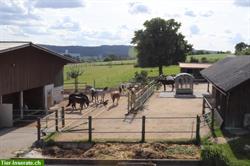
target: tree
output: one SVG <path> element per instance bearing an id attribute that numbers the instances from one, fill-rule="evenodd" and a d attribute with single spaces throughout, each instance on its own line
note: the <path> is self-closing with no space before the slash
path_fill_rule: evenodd
<path id="1" fill-rule="evenodd" d="M 138 65 L 142 67 L 159 67 L 159 75 L 163 74 L 163 69 L 161 68 L 165 65 L 167 66 L 169 65 L 176 64 L 181 61 L 185 61 L 186 57 L 186 53 L 192 50 L 192 45 L 188 44 L 188 42 L 184 39 L 185 37 L 180 33 L 178 31 L 181 25 L 181 24 L 172 19 L 166 21 L 166 20 L 159 18 L 154 18 L 148 21 L 143 24 L 145 28 L 141 30 L 135 31 L 135 35 L 131 43 L 135 44 L 135 48 L 137 51 L 138 61 Z"/>
<path id="2" fill-rule="evenodd" d="M 248 45 L 243 42 L 239 42 L 241 43 L 237 43 L 235 46 L 235 54 L 237 55 L 241 55 L 243 51 L 249 47 Z"/>
<path id="3" fill-rule="evenodd" d="M 80 69 L 78 65 L 71 65 L 68 72 L 67 73 L 67 77 L 70 78 L 74 79 L 75 91 L 76 92 L 78 92 L 78 77 L 82 75 L 83 71 Z"/>

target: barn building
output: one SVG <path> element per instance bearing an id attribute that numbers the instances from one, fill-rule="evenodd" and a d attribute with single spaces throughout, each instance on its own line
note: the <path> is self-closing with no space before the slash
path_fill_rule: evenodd
<path id="1" fill-rule="evenodd" d="M 212 65 L 208 63 L 179 63 L 179 65 L 181 73 L 187 73 L 193 75 L 196 80 L 198 80 L 205 79 L 201 76 L 200 71 L 209 67 L 210 66 Z"/>
<path id="2" fill-rule="evenodd" d="M 216 111 L 220 115 L 220 119 L 222 119 L 222 127 L 226 129 L 239 128 L 250 127 L 250 104 L 249 100 L 250 92 L 250 56 L 240 56 L 236 57 L 229 57 L 222 60 L 216 63 L 208 68 L 201 71 L 201 75 L 209 82 L 212 84 L 212 91 L 210 96 L 204 96 L 205 100 L 212 110 Z"/>
<path id="3" fill-rule="evenodd" d="M 23 111 L 42 110 L 47 110 L 47 109 L 63 99 L 63 68 L 65 64 L 75 62 L 70 58 L 66 57 L 39 46 L 30 42 L 0 42 L 0 126 L 12 126 L 13 119 L 18 117 L 22 119 L 25 112 Z"/>

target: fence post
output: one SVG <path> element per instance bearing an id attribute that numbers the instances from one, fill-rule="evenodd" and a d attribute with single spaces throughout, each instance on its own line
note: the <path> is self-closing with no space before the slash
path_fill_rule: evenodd
<path id="1" fill-rule="evenodd" d="M 57 133 L 58 131 L 58 110 L 55 110 L 55 129 Z"/>
<path id="2" fill-rule="evenodd" d="M 93 85 L 94 89 L 96 87 L 96 83 L 94 79 L 93 81 Z"/>
<path id="3" fill-rule="evenodd" d="M 40 118 L 38 118 L 37 121 L 37 141 L 40 141 L 41 137 L 40 132 L 41 134 L 41 125 Z"/>
<path id="4" fill-rule="evenodd" d="M 202 110 L 202 114 L 205 114 L 205 100 L 203 96 Z"/>
<path id="5" fill-rule="evenodd" d="M 130 92 L 128 92 L 128 114 L 130 110 Z"/>
<path id="6" fill-rule="evenodd" d="M 196 142 L 199 146 L 200 142 L 200 118 L 197 114 L 196 130 Z"/>
<path id="7" fill-rule="evenodd" d="M 65 111 L 63 106 L 61 109 L 61 113 L 62 125 L 62 129 L 65 125 Z"/>
<path id="8" fill-rule="evenodd" d="M 89 116 L 88 119 L 88 133 L 89 135 L 88 142 L 92 142 L 92 116 Z"/>
<path id="9" fill-rule="evenodd" d="M 145 141 L 145 123 L 146 117 L 144 116 L 142 116 L 142 130 L 141 135 L 142 133 L 141 138 L 141 142 L 144 143 Z"/>
<path id="10" fill-rule="evenodd" d="M 211 127 L 213 134 L 214 132 L 214 109 L 211 109 L 212 116 L 211 119 Z"/>

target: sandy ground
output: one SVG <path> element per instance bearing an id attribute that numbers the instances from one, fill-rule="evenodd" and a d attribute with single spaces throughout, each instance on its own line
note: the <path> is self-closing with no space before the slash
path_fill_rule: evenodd
<path id="1" fill-rule="evenodd" d="M 202 108 L 202 98 L 178 98 L 168 97 L 164 98 L 159 96 L 163 91 L 163 87 L 161 89 L 155 92 L 145 104 L 143 109 L 136 114 L 131 114 L 128 116 L 124 116 L 127 112 L 127 97 L 121 97 L 119 104 L 114 107 L 111 102 L 105 107 L 100 105 L 96 107 L 93 103 L 89 108 L 82 111 L 81 114 L 78 110 L 70 114 L 70 107 L 66 111 L 66 124 L 67 128 L 64 129 L 69 132 L 63 132 L 56 137 L 56 141 L 73 141 L 86 140 L 88 137 L 88 129 L 87 119 L 83 119 L 73 120 L 68 118 L 86 118 L 89 116 L 93 116 L 92 130 L 93 128 L 93 139 L 96 140 L 100 139 L 123 140 L 139 140 L 141 137 L 142 120 L 141 119 L 144 114 L 146 117 L 146 140 L 188 139 L 195 138 L 196 116 L 201 114 Z M 201 93 L 206 92 L 207 84 L 196 84 L 193 91 Z M 201 125 L 201 135 L 203 136 L 209 133 L 209 128 L 205 125 Z M 66 101 L 60 104 L 66 106 Z M 186 117 L 184 118 L 172 118 L 174 117 Z M 99 118 L 108 118 L 106 119 L 97 119 Z M 116 119 L 107 119 L 109 118 L 118 118 Z M 112 133 L 103 133 L 105 132 L 114 132 Z M 125 132 L 123 133 L 115 133 L 117 132 Z M 109 94 L 105 97 L 108 98 Z M 126 132 L 132 132 L 130 133 L 124 133 Z M 160 132 L 158 133 L 152 133 L 154 132 Z M 171 93 L 169 92 L 163 92 L 166 93 Z M 155 117 L 155 119 L 151 118 Z"/>

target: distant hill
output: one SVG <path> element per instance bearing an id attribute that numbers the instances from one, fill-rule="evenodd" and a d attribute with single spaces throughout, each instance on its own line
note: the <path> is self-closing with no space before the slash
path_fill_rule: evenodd
<path id="1" fill-rule="evenodd" d="M 112 54 L 122 57 L 134 56 L 129 54 L 133 53 L 133 48 L 132 46 L 124 45 L 106 45 L 89 47 L 85 46 L 63 46 L 47 45 L 43 45 L 41 44 L 39 45 L 47 48 L 55 52 L 60 53 L 66 53 L 71 55 L 71 56 L 90 57 L 104 57 L 108 55 Z"/>

